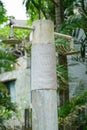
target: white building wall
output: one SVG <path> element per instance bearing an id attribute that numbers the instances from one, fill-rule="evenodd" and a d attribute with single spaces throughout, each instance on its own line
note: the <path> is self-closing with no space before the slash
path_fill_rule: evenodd
<path id="1" fill-rule="evenodd" d="M 8 124 L 9 126 L 10 124 L 13 128 L 14 125 L 19 125 L 23 126 L 24 124 L 24 112 L 25 108 L 29 108 L 29 107 L 31 104 L 31 95 L 30 80 L 30 69 L 25 69 L 23 70 L 17 70 L 10 72 L 8 72 L 0 74 L 0 81 L 5 82 L 11 81 L 15 80 L 15 91 L 16 103 L 18 104 L 19 116 L 17 120 L 13 119 L 12 118 L 9 125 L 9 121 Z"/>

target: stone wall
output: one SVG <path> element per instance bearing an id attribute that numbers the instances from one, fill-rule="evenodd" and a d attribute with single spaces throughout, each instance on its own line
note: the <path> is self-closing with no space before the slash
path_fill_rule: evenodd
<path id="1" fill-rule="evenodd" d="M 69 81 L 69 89 L 70 93 L 69 94 L 70 98 L 80 95 L 84 93 L 84 91 L 87 91 L 87 80 L 86 67 L 85 63 L 76 61 L 72 59 L 72 56 L 68 56 L 68 67 Z"/>

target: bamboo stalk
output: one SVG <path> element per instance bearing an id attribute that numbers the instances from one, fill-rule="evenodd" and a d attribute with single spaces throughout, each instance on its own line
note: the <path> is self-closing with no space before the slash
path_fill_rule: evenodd
<path id="1" fill-rule="evenodd" d="M 72 39 L 72 36 L 67 35 L 58 33 L 56 32 L 54 32 L 54 35 L 60 37 L 70 40 Z"/>
<path id="2" fill-rule="evenodd" d="M 26 26 L 16 25 L 12 25 L 13 28 L 25 29 L 30 30 L 34 30 L 34 28 L 32 27 Z"/>
<path id="3" fill-rule="evenodd" d="M 74 41 L 72 37 L 72 36 L 67 35 L 58 33 L 56 32 L 54 32 L 54 35 L 58 37 L 60 37 L 66 39 L 70 41 L 70 49 L 73 50 L 74 50 Z"/>

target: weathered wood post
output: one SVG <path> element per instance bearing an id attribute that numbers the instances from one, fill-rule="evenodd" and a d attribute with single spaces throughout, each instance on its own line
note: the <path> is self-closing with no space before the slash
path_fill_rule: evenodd
<path id="1" fill-rule="evenodd" d="M 32 45 L 31 58 L 31 81 L 32 99 L 32 129 L 35 130 L 58 130 L 57 109 L 57 95 L 56 91 L 57 87 L 56 74 L 56 60 L 55 53 L 54 34 L 54 28 L 53 23 L 49 20 L 39 20 L 35 22 L 34 21 L 33 25 L 35 29 L 33 33 Z"/>

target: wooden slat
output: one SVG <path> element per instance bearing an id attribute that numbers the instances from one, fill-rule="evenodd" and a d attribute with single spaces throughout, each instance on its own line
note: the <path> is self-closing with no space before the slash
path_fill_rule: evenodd
<path id="1" fill-rule="evenodd" d="M 66 52 L 65 55 L 69 55 L 78 54 L 81 52 L 79 51 L 68 51 L 70 52 Z"/>
<path id="2" fill-rule="evenodd" d="M 1 41 L 6 44 L 20 44 L 22 41 L 18 39 L 9 39 Z"/>

